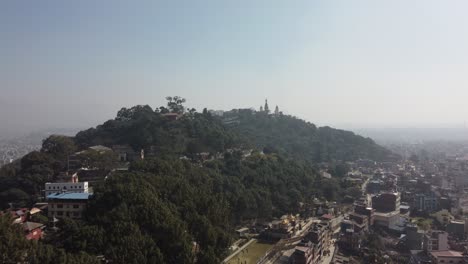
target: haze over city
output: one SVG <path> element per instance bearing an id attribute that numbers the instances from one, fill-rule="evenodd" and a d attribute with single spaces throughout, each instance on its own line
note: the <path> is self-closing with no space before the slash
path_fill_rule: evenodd
<path id="1" fill-rule="evenodd" d="M 468 264 L 468 28 L 468 1 L 404 0 L 383 1 L 369 0 L 254 0 L 202 0 L 198 1 L 122 0 L 15 0 L 0 3 L 0 263 L 83 264 L 357 264 Z"/>
<path id="2" fill-rule="evenodd" d="M 186 98 L 190 107 L 228 110 L 241 107 L 259 107 L 265 98 L 285 112 L 318 124 L 349 128 L 376 127 L 463 127 L 468 113 L 466 102 L 468 95 L 466 73 L 468 66 L 467 1 L 202 1 L 140 1 L 136 4 L 126 1 L 7 1 L 0 4 L 0 77 L 1 83 L 0 112 L 1 133 L 26 132 L 31 129 L 64 128 L 87 128 L 114 117 L 120 107 L 147 104 L 155 108 L 163 104 L 166 95 L 180 95 Z"/>

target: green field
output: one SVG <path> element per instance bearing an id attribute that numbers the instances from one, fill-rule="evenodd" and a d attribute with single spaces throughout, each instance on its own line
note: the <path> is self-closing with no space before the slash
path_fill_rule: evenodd
<path id="1" fill-rule="evenodd" d="M 251 244 L 246 248 L 230 259 L 227 264 L 255 264 L 269 249 L 273 247 L 273 244 L 262 243 L 257 241 Z"/>

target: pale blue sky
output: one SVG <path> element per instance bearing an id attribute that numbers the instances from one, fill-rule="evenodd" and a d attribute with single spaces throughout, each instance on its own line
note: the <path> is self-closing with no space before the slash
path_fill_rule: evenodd
<path id="1" fill-rule="evenodd" d="M 267 96 L 272 106 L 278 104 L 281 110 L 318 124 L 342 127 L 423 126 L 462 125 L 468 118 L 468 1 L 374 1 L 328 1 L 266 1 L 124 1 L 106 0 L 54 1 L 0 1 L 0 132 L 52 127 L 85 127 L 95 125 L 113 117 L 122 106 L 148 104 L 154 107 L 164 104 L 164 96 L 179 95 L 188 99 L 188 105 L 196 108 L 227 109 L 243 107 L 258 107 Z"/>

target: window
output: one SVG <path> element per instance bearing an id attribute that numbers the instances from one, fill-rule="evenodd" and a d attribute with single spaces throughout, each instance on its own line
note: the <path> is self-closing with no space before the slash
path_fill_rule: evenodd
<path id="1" fill-rule="evenodd" d="M 64 215 L 63 214 L 63 211 L 57 211 L 57 215 L 60 216 Z"/>
<path id="2" fill-rule="evenodd" d="M 76 204 L 72 206 L 74 207 L 72 208 L 78 209 L 80 206 Z"/>
<path id="3" fill-rule="evenodd" d="M 73 212 L 73 216 L 75 217 L 79 217 L 80 215 L 80 213 L 78 212 Z"/>
<path id="4" fill-rule="evenodd" d="M 63 204 L 57 204 L 57 208 L 63 208 Z"/>

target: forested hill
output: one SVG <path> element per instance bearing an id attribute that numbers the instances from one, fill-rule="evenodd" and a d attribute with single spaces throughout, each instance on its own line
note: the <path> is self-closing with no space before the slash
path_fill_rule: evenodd
<path id="1" fill-rule="evenodd" d="M 223 125 L 221 120 L 215 118 L 205 110 L 204 113 L 198 113 L 193 110 L 176 116 L 177 120 L 171 118 L 171 114 L 178 115 L 172 109 L 170 114 L 167 108 L 162 107 L 154 111 L 150 106 L 136 106 L 129 109 L 124 108 L 119 111 L 116 118 L 96 127 L 78 133 L 75 138 L 75 142 L 82 148 L 94 145 L 102 145 L 106 146 L 119 145 L 129 145 L 136 150 L 152 148 L 154 152 L 160 155 L 178 155 L 187 153 L 191 154 L 204 152 L 217 153 L 241 144 L 239 136 L 233 131 Z"/>
<path id="2" fill-rule="evenodd" d="M 115 119 L 108 121 L 97 127 L 78 133 L 75 138 L 76 143 L 82 147 L 94 145 L 103 145 L 107 146 L 127 144 L 132 146 L 135 150 L 151 148 L 157 154 L 191 155 L 203 152 L 220 153 L 233 148 L 239 149 L 254 148 L 261 151 L 277 153 L 287 158 L 292 158 L 312 162 L 349 161 L 360 159 L 371 159 L 379 161 L 394 159 L 395 155 L 383 147 L 379 146 L 371 139 L 356 135 L 352 132 L 325 127 L 316 127 L 315 125 L 294 117 L 280 114 L 275 115 L 246 109 L 234 110 L 225 113 L 223 117 L 215 116 L 205 110 L 201 113 L 189 111 L 176 120 L 168 118 L 165 114 L 167 109 L 163 108 L 154 111 L 148 106 L 137 106 L 130 109 L 122 109 Z"/>
<path id="3" fill-rule="evenodd" d="M 101 145 L 116 148 L 128 145 L 138 154 L 141 149 L 145 150 L 145 159 L 136 158 L 129 164 L 128 171 L 114 170 L 106 180 L 93 186 L 94 193 L 81 220 L 62 219 L 57 225 L 59 229 L 39 243 L 36 250 L 29 242 L 10 236 L 0 251 L 6 251 L 11 263 L 26 262 L 25 255 L 33 262 L 49 263 L 58 256 L 68 259 L 68 263 L 95 263 L 93 256 L 103 256 L 115 263 L 219 263 L 228 253 L 228 248 L 236 238 L 234 231 L 235 227 L 255 219 L 266 220 L 289 213 L 311 213 L 310 203 L 315 199 L 340 202 L 347 197 L 357 198 L 361 195 L 360 186 L 351 186 L 341 178 L 347 173 L 342 161 L 361 158 L 384 159 L 392 155 L 374 142 L 349 132 L 328 128 L 318 128 L 302 120 L 279 114 L 271 115 L 264 111 L 238 110 L 231 111 L 222 116 L 212 114 L 205 109 L 201 113 L 184 108 L 182 97 L 169 97 L 167 106 L 155 110 L 148 106 L 137 106 L 120 110 L 115 118 L 96 127 L 80 132 L 74 137 L 52 135 L 44 141 L 41 150 L 30 153 L 17 162 L 0 168 L 0 209 L 28 207 L 41 200 L 45 183 L 55 181 L 70 171 L 69 156 L 79 160 L 81 166 L 100 172 L 123 165 L 114 151 L 97 151 L 89 146 Z M 329 170 L 335 177 L 330 179 L 320 176 L 315 165 L 319 161 L 330 161 Z M 4 221 L 0 221 L 0 232 L 20 235 L 18 230 L 12 229 L 8 219 Z M 45 217 L 44 223 L 51 222 Z"/>
<path id="4" fill-rule="evenodd" d="M 225 120 L 231 120 L 231 130 L 241 135 L 250 143 L 261 149 L 266 149 L 266 151 L 278 152 L 290 157 L 315 162 L 342 161 L 353 161 L 359 159 L 370 159 L 378 161 L 391 160 L 397 158 L 394 153 L 375 143 L 372 139 L 359 136 L 350 131 L 335 129 L 327 126 L 323 127 L 317 127 L 313 124 L 289 115 L 277 114 L 268 114 L 265 112 L 260 112 L 249 110 L 235 110 L 225 113 Z"/>

